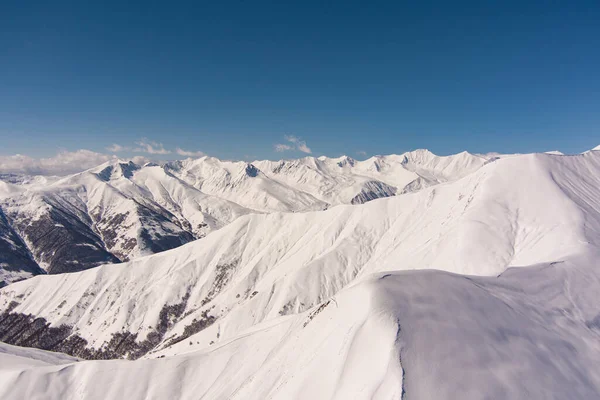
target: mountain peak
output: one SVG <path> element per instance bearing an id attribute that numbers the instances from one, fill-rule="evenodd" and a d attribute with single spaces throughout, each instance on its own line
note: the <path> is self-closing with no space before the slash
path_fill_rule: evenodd
<path id="1" fill-rule="evenodd" d="M 250 177 L 255 177 L 259 174 L 260 170 L 255 166 L 251 163 L 248 163 L 246 166 L 245 171 L 246 175 Z"/>
<path id="2" fill-rule="evenodd" d="M 335 160 L 337 161 L 337 164 L 338 166 L 343 167 L 348 166 L 352 167 L 355 165 L 356 161 L 352 158 L 348 156 L 344 155 Z"/>
<path id="3" fill-rule="evenodd" d="M 139 170 L 140 166 L 131 161 L 116 160 L 106 163 L 102 169 L 98 172 L 96 174 L 101 180 L 105 181 L 109 181 L 115 179 L 122 178 L 120 177 L 131 178 L 133 175 L 134 171 Z"/>

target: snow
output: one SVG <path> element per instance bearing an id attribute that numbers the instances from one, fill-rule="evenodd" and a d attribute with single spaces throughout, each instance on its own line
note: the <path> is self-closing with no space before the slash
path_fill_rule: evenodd
<path id="1" fill-rule="evenodd" d="M 166 164 L 165 169 L 205 193 L 227 199 L 248 208 L 265 212 L 280 211 L 301 211 L 320 210 L 331 205 L 350 204 L 353 198 L 374 182 L 389 187 L 387 195 L 395 193 L 416 179 L 423 179 L 430 185 L 459 178 L 479 168 L 488 160 L 484 157 L 472 155 L 466 152 L 446 157 L 437 156 L 425 149 L 398 155 L 376 156 L 364 161 L 357 161 L 347 156 L 337 158 L 319 157 L 306 157 L 294 160 L 240 162 L 222 161 L 212 157 L 205 157 Z M 255 176 L 247 175 L 246 170 L 250 165 L 258 171 Z"/>
<path id="2" fill-rule="evenodd" d="M 252 211 L 234 203 L 204 194 L 158 167 L 149 166 L 142 168 L 130 162 L 126 163 L 116 161 L 106 163 L 90 170 L 54 181 L 46 185 L 15 185 L 0 181 L 0 207 L 6 214 L 13 228 L 24 240 L 38 265 L 50 266 L 56 263 L 46 258 L 54 251 L 53 244 L 40 239 L 36 235 L 38 230 L 49 230 L 52 226 L 59 237 L 73 247 L 87 246 L 102 254 L 113 254 L 115 261 L 124 261 L 177 246 L 203 236 L 226 225 L 240 216 Z M 110 261 L 105 257 L 102 262 Z"/>
<path id="3" fill-rule="evenodd" d="M 3 360 L 0 364 L 0 372 L 4 370 L 9 370 L 17 368 L 53 365 L 62 365 L 80 361 L 79 359 L 64 354 L 40 350 L 38 349 L 26 348 L 10 345 L 0 342 L 0 360 Z"/>
<path id="4" fill-rule="evenodd" d="M 0 372 L 0 395 L 4 398 L 25 398 L 32 393 L 44 393 L 45 398 L 77 399 L 129 398 L 196 398 L 259 399 L 270 398 L 293 399 L 318 398 L 399 399 L 404 389 L 406 399 L 499 398 L 524 399 L 595 399 L 600 392 L 599 357 L 596 328 L 591 322 L 598 311 L 594 304 L 599 275 L 595 267 L 583 258 L 552 265 L 539 265 L 509 271 L 499 278 L 478 278 L 433 271 L 413 271 L 409 273 L 381 273 L 342 291 L 311 319 L 316 310 L 263 323 L 217 345 L 175 356 L 134 361 L 85 361 L 55 367 L 17 364 L 3 356 L 1 365 L 10 365 Z M 573 297 L 568 285 L 583 289 L 587 296 Z"/>
<path id="5" fill-rule="evenodd" d="M 259 178 L 260 184 L 278 179 L 281 186 L 296 190 L 293 205 L 302 209 L 307 194 L 328 204 L 343 187 L 351 187 L 362 178 L 392 169 L 385 183 L 396 187 L 419 179 L 426 183 L 421 190 L 353 206 L 341 204 L 326 210 L 243 215 L 205 237 L 175 249 L 123 263 L 70 274 L 40 276 L 0 288 L 0 311 L 17 302 L 13 311 L 45 318 L 54 326 L 69 324 L 96 349 L 118 332 L 133 332 L 142 340 L 156 326 L 162 306 L 185 302 L 185 312 L 171 324 L 160 345 L 140 360 L 77 361 L 62 365 L 39 365 L 25 360 L 35 357 L 3 351 L 0 390 L 1 398 L 26 398 L 42 392 L 46 398 L 74 398 L 337 399 L 470 399 L 493 398 L 528 399 L 587 399 L 600 397 L 600 314 L 596 295 L 600 289 L 600 151 L 571 156 L 534 154 L 489 158 L 464 153 L 446 159 L 422 150 L 398 156 L 375 157 L 360 163 L 347 157 L 293 160 L 288 174 L 272 172 L 287 163 L 252 163 L 258 171 L 253 178 L 246 173 L 247 163 L 230 163 L 208 158 L 183 162 L 174 170 L 148 166 L 132 174 L 136 186 L 158 198 L 159 186 L 154 182 L 184 181 L 185 185 L 221 199 L 246 192 L 254 201 L 264 195 L 250 179 Z M 168 342 L 205 313 L 217 319 L 212 325 L 175 344 Z M 275 195 L 263 203 L 276 208 L 290 203 Z M 212 173 L 229 180 L 229 187 L 209 178 Z M 339 184 L 338 168 L 351 183 Z M 182 194 L 167 188 L 173 199 Z M 325 177 L 318 186 L 316 176 Z"/>

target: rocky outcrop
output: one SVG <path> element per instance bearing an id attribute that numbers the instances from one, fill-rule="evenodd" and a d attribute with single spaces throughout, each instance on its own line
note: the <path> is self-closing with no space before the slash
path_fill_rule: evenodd
<path id="1" fill-rule="evenodd" d="M 4 286 L 10 282 L 28 278 L 32 276 L 45 273 L 34 260 L 27 247 L 20 237 L 10 226 L 2 208 L 0 208 L 0 287 Z"/>
<path id="2" fill-rule="evenodd" d="M 158 321 L 155 327 L 144 340 L 138 340 L 138 334 L 123 330 L 113 334 L 110 340 L 104 343 L 98 348 L 90 347 L 86 339 L 73 332 L 73 327 L 65 324 L 55 327 L 51 327 L 49 322 L 44 318 L 12 311 L 19 304 L 13 301 L 0 317 L 0 341 L 14 345 L 58 352 L 89 360 L 102 360 L 124 358 L 134 360 L 159 347 L 166 339 L 166 347 L 181 341 L 211 325 L 216 321 L 216 317 L 209 315 L 209 310 L 202 311 L 200 319 L 194 319 L 189 325 L 185 326 L 182 334 L 165 339 L 166 332 L 183 316 L 189 296 L 189 291 L 182 299 L 180 303 L 169 305 L 165 304 L 160 312 Z"/>
<path id="3" fill-rule="evenodd" d="M 396 188 L 379 181 L 367 181 L 363 186 L 362 190 L 351 200 L 351 204 L 355 205 L 358 204 L 363 204 L 367 202 L 375 199 L 393 196 L 396 194 Z"/>

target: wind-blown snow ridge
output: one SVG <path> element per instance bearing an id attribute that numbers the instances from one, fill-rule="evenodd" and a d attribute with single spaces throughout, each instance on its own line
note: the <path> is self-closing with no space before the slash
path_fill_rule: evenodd
<path id="1" fill-rule="evenodd" d="M 585 399 L 600 396 L 600 356 L 597 343 L 600 326 L 600 310 L 596 300 L 600 279 L 600 152 L 571 156 L 536 154 L 496 158 L 463 175 L 453 161 L 438 160 L 423 152 L 400 157 L 400 166 L 436 169 L 439 183 L 416 192 L 355 205 L 341 205 L 321 212 L 248 214 L 201 239 L 174 249 L 122 264 L 108 265 L 72 274 L 40 276 L 0 289 L 0 339 L 19 344 L 66 351 L 86 358 L 142 357 L 138 361 L 78 362 L 65 367 L 17 365 L 0 372 L 1 396 L 17 398 L 43 389 L 49 398 L 237 398 L 359 398 L 448 399 L 452 398 Z M 252 179 L 270 168 L 252 163 L 256 170 L 229 165 L 232 183 L 243 173 Z M 376 158 L 364 168 L 397 168 L 398 164 Z M 356 168 L 356 162 L 338 158 L 339 168 Z M 433 179 L 421 171 L 420 179 Z M 287 163 L 270 165 L 285 169 Z"/>

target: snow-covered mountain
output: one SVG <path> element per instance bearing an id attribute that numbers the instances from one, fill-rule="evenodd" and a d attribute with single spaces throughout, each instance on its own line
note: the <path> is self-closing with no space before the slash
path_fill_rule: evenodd
<path id="1" fill-rule="evenodd" d="M 0 341 L 59 352 L 86 359 L 129 358 L 137 361 L 47 361 L 45 366 L 36 364 L 42 353 L 21 354 L 11 346 L 1 350 L 0 397 L 19 398 L 43 389 L 47 398 L 281 398 L 475 399 L 486 398 L 537 399 L 587 399 L 600 397 L 600 309 L 596 299 L 600 284 L 600 152 L 592 151 L 579 155 L 530 154 L 491 158 L 463 154 L 444 159 L 423 152 L 369 159 L 361 163 L 348 159 L 305 159 L 286 162 L 225 163 L 210 158 L 170 164 L 159 170 L 208 195 L 228 199 L 238 192 L 268 214 L 247 213 L 209 235 L 175 249 L 120 264 L 106 265 L 76 273 L 38 276 L 0 289 Z M 306 211 L 321 204 L 353 204 L 351 191 L 375 179 L 403 194 L 356 205 L 341 205 L 324 210 Z M 290 199 L 300 212 L 273 212 Z M 303 208 L 309 197 L 290 195 L 286 187 L 311 196 L 318 202 Z M 265 194 L 256 189 L 268 184 L 273 191 Z M 224 185 L 209 177 L 219 173 Z M 76 178 L 56 182 L 62 187 Z M 257 186 L 247 182 L 258 176 Z"/>
<path id="2" fill-rule="evenodd" d="M 453 156 L 440 157 L 426 150 L 418 150 L 400 155 L 376 156 L 364 161 L 358 161 L 346 156 L 338 158 L 313 157 L 291 160 L 269 161 L 256 161 L 252 163 L 223 161 L 210 157 L 180 161 L 166 164 L 165 169 L 190 184 L 208 194 L 228 199 L 251 209 L 267 212 L 280 211 L 307 211 L 324 209 L 330 206 L 342 204 L 360 204 L 373 199 L 392 196 L 418 184 L 419 188 L 457 179 L 470 173 L 484 165 L 488 158 L 464 152 Z"/>
<path id="3" fill-rule="evenodd" d="M 375 199 L 418 190 L 436 184 L 457 179 L 481 167 L 488 159 L 466 153 L 445 157 L 436 156 L 424 149 L 398 156 L 379 156 L 360 162 L 344 157 L 333 159 L 323 157 L 284 161 L 229 162 L 207 157 L 167 163 L 163 165 L 149 164 L 140 166 L 131 162 L 113 161 L 81 173 L 61 178 L 3 175 L 0 184 L 0 210 L 5 217 L 0 228 L 1 238 L 16 237 L 16 245 L 6 245 L 5 259 L 0 266 L 2 282 L 8 283 L 43 272 L 56 273 L 79 271 L 103 264 L 125 261 L 177 247 L 207 234 L 228 224 L 240 216 L 250 213 L 322 210 L 338 204 L 359 204 Z"/>
<path id="4" fill-rule="evenodd" d="M 142 168 L 130 162 L 111 162 L 78 174 L 55 180 L 33 184 L 2 182 L 0 208 L 5 216 L 6 226 L 2 231 L 13 232 L 25 246 L 29 256 L 22 261 L 10 263 L 4 270 L 20 271 L 11 275 L 5 273 L 5 281 L 9 282 L 25 276 L 29 272 L 34 274 L 42 269 L 49 273 L 71 272 L 90 268 L 102 264 L 126 261 L 132 258 L 173 248 L 189 242 L 225 225 L 250 211 L 226 200 L 205 195 L 168 173 L 161 167 L 149 165 Z M 37 271 L 28 269 L 29 264 L 36 265 Z M 14 253 L 24 253 L 17 245 Z"/>

